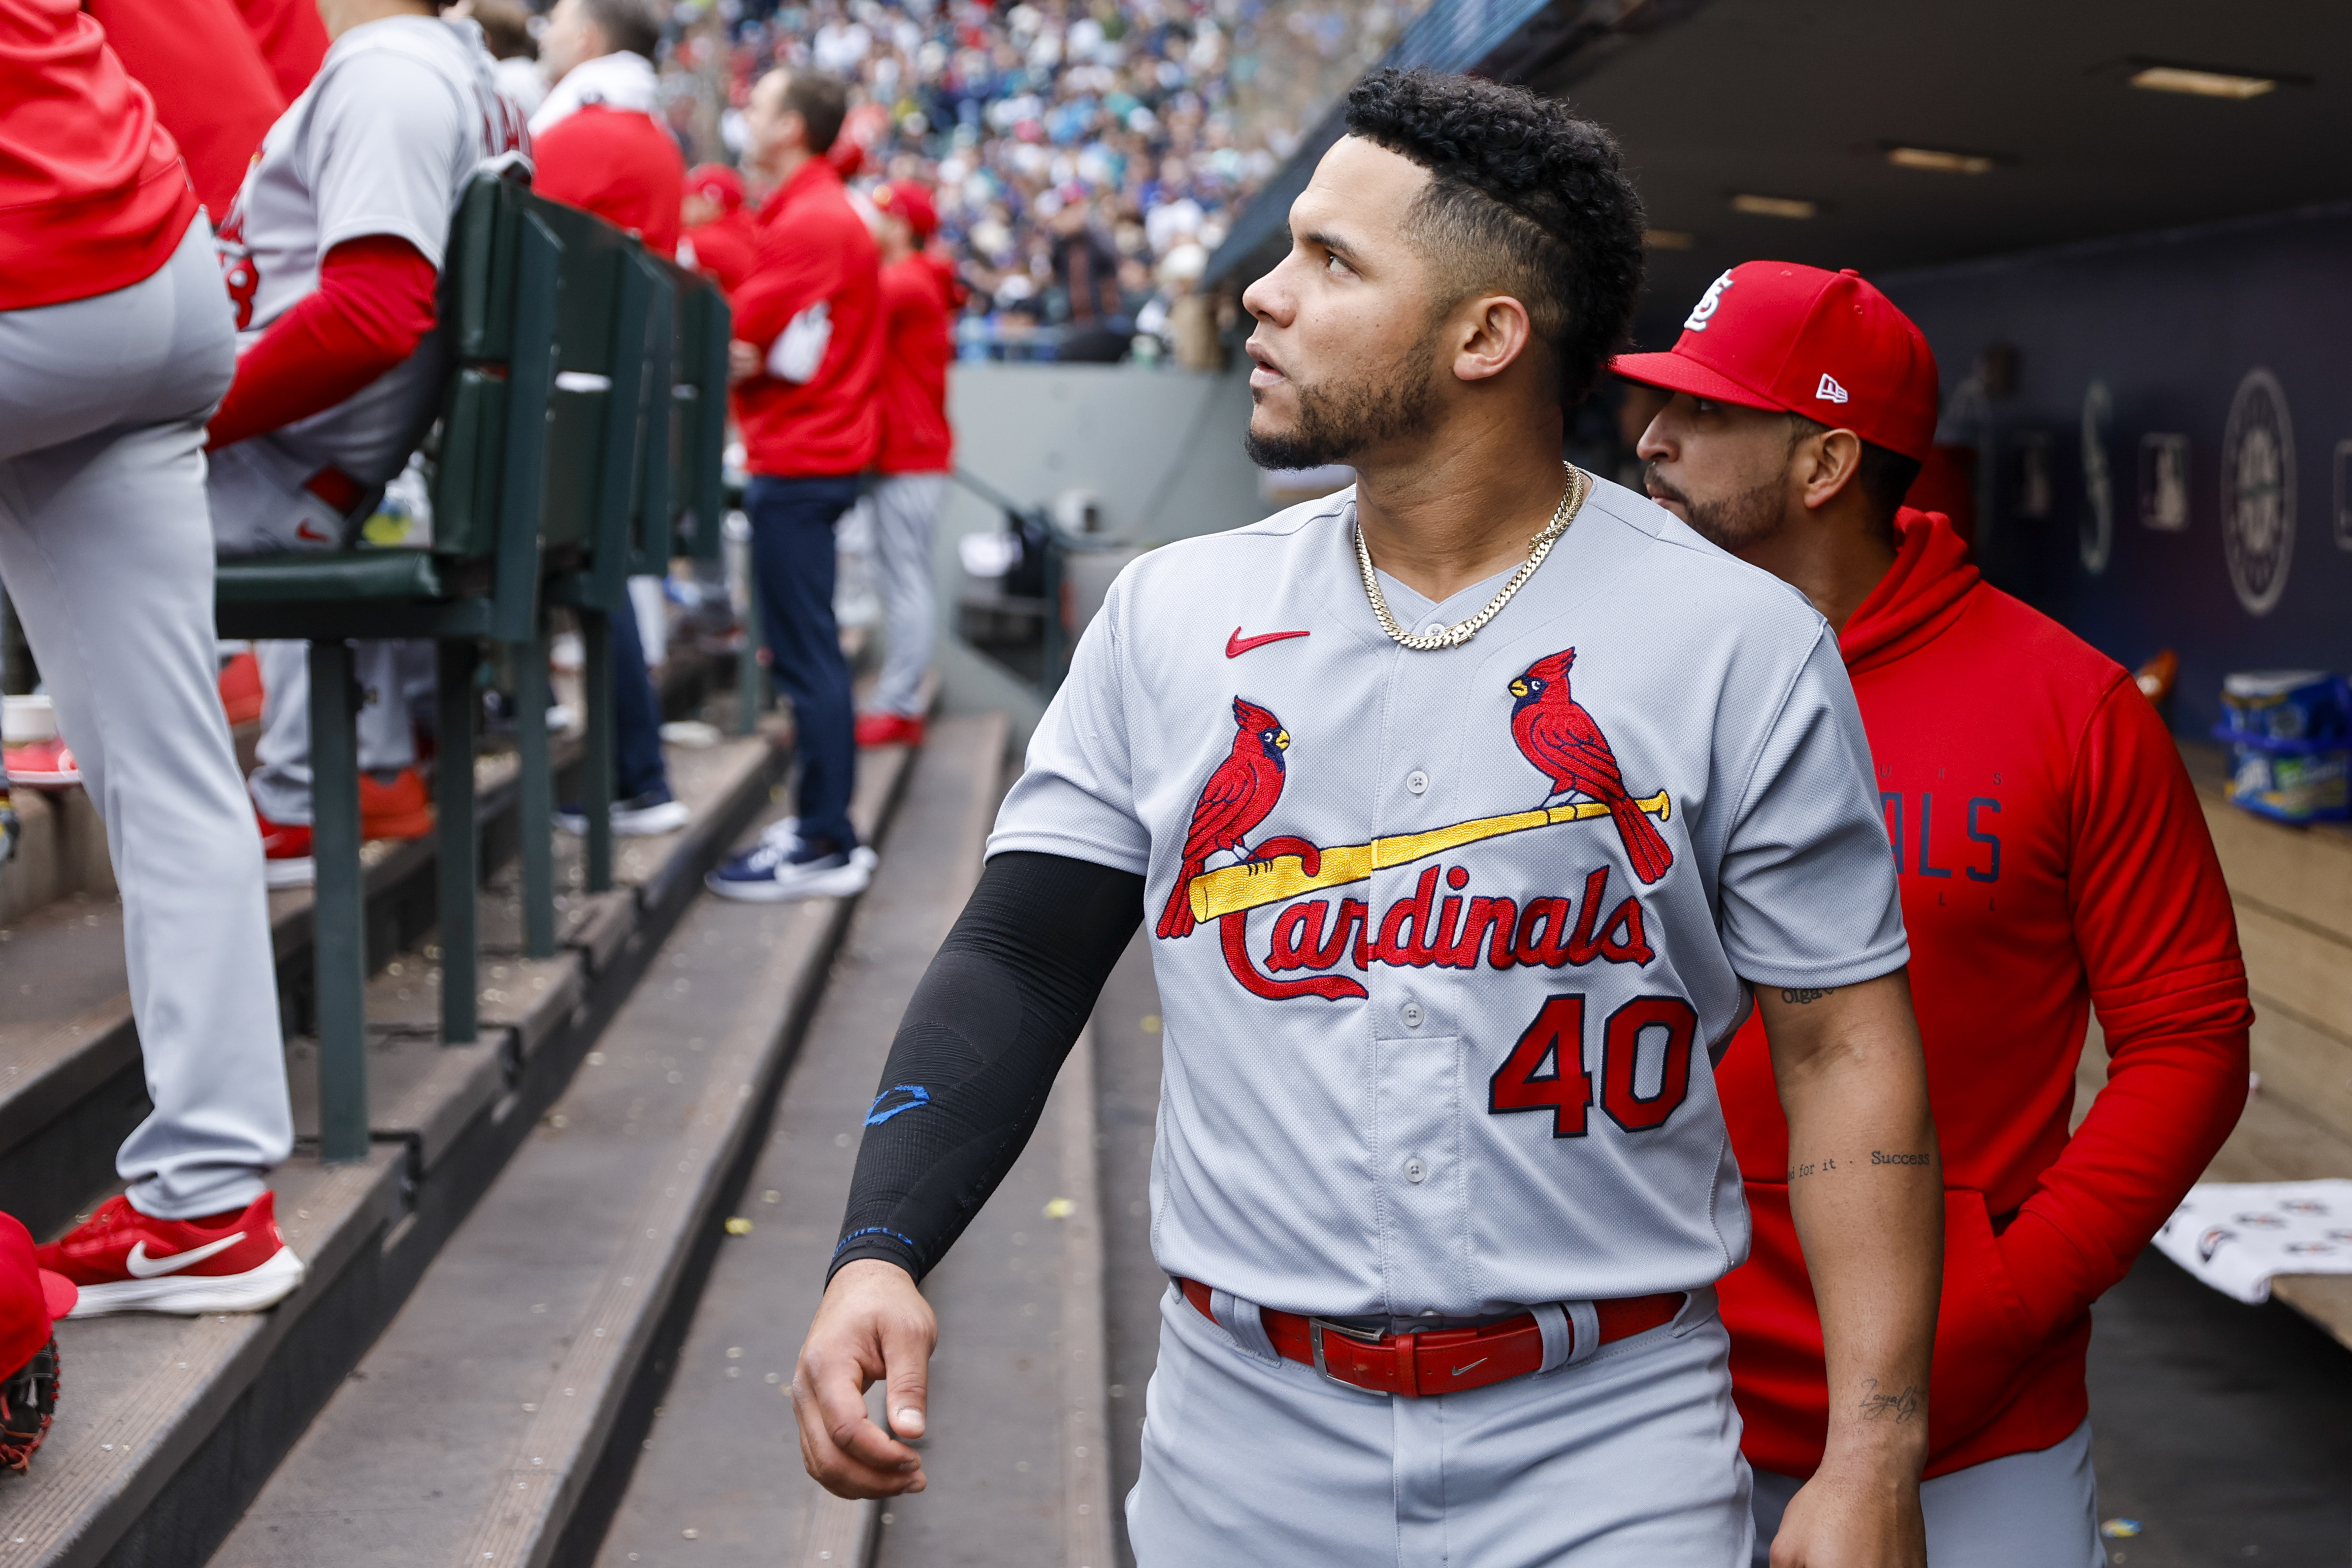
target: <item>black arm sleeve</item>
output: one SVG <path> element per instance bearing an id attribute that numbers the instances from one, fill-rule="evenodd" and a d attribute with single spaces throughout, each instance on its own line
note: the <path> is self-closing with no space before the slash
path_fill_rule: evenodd
<path id="1" fill-rule="evenodd" d="M 1060 856 L 1014 851 L 990 858 L 966 907 L 917 988 L 894 1040 L 877 1094 L 867 1114 L 842 1235 L 826 1277 L 853 1258 L 877 1258 L 903 1266 L 919 1280 L 939 1261 L 1019 1157 L 1042 1113 L 1052 1082 L 1093 1009 L 1097 995 L 1143 915 L 1143 879 L 1137 875 Z"/>

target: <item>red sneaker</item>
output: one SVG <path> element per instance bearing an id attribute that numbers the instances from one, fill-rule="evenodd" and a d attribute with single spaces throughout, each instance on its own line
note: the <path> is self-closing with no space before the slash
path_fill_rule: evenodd
<path id="1" fill-rule="evenodd" d="M 359 790 L 362 816 L 362 833 L 364 839 L 415 839 L 431 833 L 434 824 L 429 795 L 419 772 L 413 767 L 400 771 L 388 784 L 379 784 L 369 773 L 362 773 Z"/>
<path id="2" fill-rule="evenodd" d="M 6 749 L 4 766 L 9 782 L 19 784 L 58 787 L 79 784 L 83 780 L 70 749 L 58 738 Z"/>
<path id="3" fill-rule="evenodd" d="M 315 883 L 315 864 L 312 856 L 312 828 L 308 825 L 278 824 L 257 810 L 257 816 L 265 855 L 265 879 L 267 887 L 277 889 L 309 887 Z"/>
<path id="4" fill-rule="evenodd" d="M 301 1283 L 306 1268 L 283 1240 L 274 1218 L 274 1194 L 266 1191 L 247 1208 L 194 1220 L 164 1221 L 141 1214 L 121 1195 L 110 1199 L 85 1223 L 58 1241 L 37 1249 L 37 1263 L 79 1286 L 79 1295 L 68 1316 L 80 1319 L 131 1310 L 188 1314 L 258 1310 L 278 1302 Z"/>
<path id="5" fill-rule="evenodd" d="M 856 744 L 863 749 L 898 744 L 917 747 L 923 742 L 926 723 L 921 717 L 883 712 L 870 712 L 857 717 L 855 727 Z"/>
<path id="6" fill-rule="evenodd" d="M 217 679 L 218 690 L 227 720 L 231 726 L 259 720 L 263 710 L 264 691 L 256 655 L 248 651 L 235 656 L 221 670 Z"/>

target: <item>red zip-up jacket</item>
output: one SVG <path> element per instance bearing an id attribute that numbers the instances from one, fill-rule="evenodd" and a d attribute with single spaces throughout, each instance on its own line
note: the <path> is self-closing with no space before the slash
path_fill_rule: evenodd
<path id="1" fill-rule="evenodd" d="M 1944 1277 L 1929 1400 L 1929 1477 L 2061 1442 L 2085 1418 L 2089 1304 L 2120 1279 L 2228 1135 L 2244 1102 L 2251 1015 L 2231 906 L 2200 808 L 2170 734 L 2125 670 L 2041 614 L 1984 583 L 1945 517 L 1905 510 L 1897 562 L 1842 630 L 1841 641 L 1876 768 L 1911 946 L 1910 976 L 1946 1180 Z M 1759 1468 L 1808 1477 L 1822 1458 L 1827 1410 L 1822 1331 L 1788 1203 L 1788 1140 L 1761 1024 L 1753 1018 L 1729 1047 L 1716 1078 L 1755 1223 L 1750 1260 L 1720 1284 L 1745 1453 Z M 2095 1007 L 2111 1056 L 2108 1082 L 2070 1140 L 2074 1074 Z"/>
<path id="2" fill-rule="evenodd" d="M 857 475 L 874 463 L 880 443 L 877 386 L 883 348 L 878 247 L 845 195 L 839 175 L 821 158 L 811 158 L 772 194 L 759 213 L 753 267 L 732 296 L 733 334 L 767 355 L 794 321 L 824 334 L 822 356 L 809 380 L 797 383 L 766 373 L 736 386 L 735 405 L 752 475 L 783 478 Z"/>

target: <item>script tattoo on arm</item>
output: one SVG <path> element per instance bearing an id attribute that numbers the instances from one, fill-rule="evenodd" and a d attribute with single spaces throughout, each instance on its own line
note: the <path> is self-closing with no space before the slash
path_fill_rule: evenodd
<path id="1" fill-rule="evenodd" d="M 1877 1378 L 1867 1378 L 1863 1381 L 1864 1394 L 1859 1406 L 1859 1413 L 1864 1420 L 1877 1421 L 1890 1417 L 1897 1425 L 1906 1424 L 1919 1412 L 1921 1398 L 1916 1386 L 1907 1385 L 1898 1393 L 1882 1392 Z"/>
<path id="2" fill-rule="evenodd" d="M 1821 1161 L 1802 1163 L 1793 1163 L 1789 1167 L 1788 1181 L 1791 1184 L 1820 1173 L 1833 1172 L 1839 1168 L 1835 1158 L 1825 1158 Z"/>
<path id="3" fill-rule="evenodd" d="M 1808 1005 L 1833 994 L 1836 988 L 1816 989 L 1792 989 L 1783 988 L 1780 993 L 1782 1001 L 1792 1005 Z"/>
<path id="4" fill-rule="evenodd" d="M 1871 1163 L 1874 1166 L 1927 1166 L 1930 1162 L 1930 1156 L 1925 1152 L 1894 1152 L 1874 1150 L 1871 1155 Z"/>

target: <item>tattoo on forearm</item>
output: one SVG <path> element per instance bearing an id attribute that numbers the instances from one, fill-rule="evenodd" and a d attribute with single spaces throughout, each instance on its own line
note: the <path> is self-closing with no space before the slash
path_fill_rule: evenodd
<path id="1" fill-rule="evenodd" d="M 1802 1163 L 1792 1163 L 1789 1168 L 1788 1179 L 1790 1184 L 1820 1173 L 1832 1172 L 1839 1169 L 1835 1158 L 1827 1158 L 1818 1162 Z"/>
<path id="2" fill-rule="evenodd" d="M 1916 1385 L 1906 1385 L 1898 1393 L 1881 1392 L 1878 1379 L 1869 1378 L 1863 1381 L 1864 1395 L 1859 1405 L 1859 1413 L 1864 1420 L 1876 1421 L 1890 1417 L 1898 1425 L 1906 1424 L 1918 1413 L 1922 1402 Z"/>
<path id="3" fill-rule="evenodd" d="M 1925 1166 L 1930 1163 L 1930 1156 L 1925 1152 L 1893 1152 L 1873 1150 L 1870 1162 L 1874 1165 Z"/>
<path id="4" fill-rule="evenodd" d="M 1835 988 L 1815 989 L 1784 989 L 1780 993 L 1782 1002 L 1795 1005 L 1807 1005 L 1834 994 Z"/>

